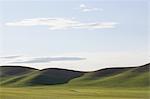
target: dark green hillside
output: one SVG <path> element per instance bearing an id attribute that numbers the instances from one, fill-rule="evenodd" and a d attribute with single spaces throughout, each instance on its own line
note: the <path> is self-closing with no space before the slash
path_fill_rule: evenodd
<path id="1" fill-rule="evenodd" d="M 0 84 L 4 86 L 27 86 L 44 85 L 51 85 L 62 84 L 66 83 L 72 79 L 73 79 L 77 77 L 79 77 L 83 75 L 83 72 L 76 71 L 70 70 L 61 69 L 53 68 L 46 69 L 40 70 L 36 70 L 36 69 L 17 66 L 8 66 L 4 67 L 6 66 L 2 66 L 0 67 L 1 71 L 1 77 Z"/>
<path id="2" fill-rule="evenodd" d="M 28 67 L 18 66 L 0 66 L 0 77 L 5 77 L 14 76 L 18 76 L 26 74 L 37 70 L 37 69 L 32 68 Z"/>
<path id="3" fill-rule="evenodd" d="M 150 64 L 145 64 L 147 65 L 137 67 L 133 67 L 117 68 L 113 68 L 103 69 L 101 70 L 88 73 L 87 73 L 83 76 L 72 80 L 72 81 L 69 82 L 69 85 L 72 85 L 77 86 L 75 85 L 82 86 L 93 86 L 110 87 L 146 87 L 150 86 L 150 74 L 149 70 L 150 68 Z"/>
<path id="4" fill-rule="evenodd" d="M 17 66 L 1 66 L 0 69 L 0 84 L 3 86 L 37 86 L 50 85 L 65 84 L 71 86 L 87 86 L 106 87 L 146 87 L 150 86 L 150 74 L 149 70 L 150 68 L 150 64 L 147 64 L 142 66 L 136 67 L 128 67 L 110 68 L 102 69 L 97 71 L 89 72 L 83 72 L 70 70 L 54 68 L 50 68 L 41 70 L 39 70 L 32 68 Z"/>
<path id="5" fill-rule="evenodd" d="M 28 76 L 33 73 L 38 71 L 38 70 L 33 68 L 20 66 L 0 66 L 0 84 L 3 85 L 15 85 L 13 84 L 18 82 L 17 81 L 21 80 L 23 78 Z"/>
<path id="6" fill-rule="evenodd" d="M 71 80 L 75 78 L 79 77 L 83 75 L 83 72 L 74 71 L 70 70 L 60 69 L 55 68 L 51 68 L 49 69 L 45 69 L 38 72 L 39 73 L 33 76 L 35 77 L 30 77 L 31 79 L 24 78 L 26 79 L 28 79 L 23 82 L 24 83 L 28 83 L 26 84 L 34 86 L 37 85 L 51 85 L 62 84 L 66 83 Z"/>

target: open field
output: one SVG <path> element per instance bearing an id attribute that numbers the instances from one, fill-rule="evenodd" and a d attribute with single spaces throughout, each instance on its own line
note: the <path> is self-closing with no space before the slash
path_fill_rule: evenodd
<path id="1" fill-rule="evenodd" d="M 108 68 L 86 73 L 82 72 L 62 69 L 51 68 L 42 70 L 38 70 L 31 68 L 16 66 L 17 67 L 9 66 L 5 67 L 1 67 L 0 91 L 0 99 L 150 99 L 150 75 L 149 68 L 150 64 L 148 64 L 141 66 L 137 67 L 117 68 Z"/>
<path id="2" fill-rule="evenodd" d="M 17 87 L 12 88 L 6 87 L 0 88 L 0 99 L 150 99 L 150 95 L 149 97 L 150 92 L 149 89 L 143 88 L 144 89 L 140 88 L 105 88 L 87 87 L 76 87 L 60 86 L 42 87 L 44 86 L 40 87 Z"/>

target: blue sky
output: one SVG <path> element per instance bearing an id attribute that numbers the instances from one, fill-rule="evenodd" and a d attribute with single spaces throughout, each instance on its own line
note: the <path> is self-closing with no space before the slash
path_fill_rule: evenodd
<path id="1" fill-rule="evenodd" d="M 1 49 L 0 53 L 1 57 L 0 65 L 24 65 L 39 68 L 53 67 L 64 68 L 79 70 L 94 70 L 110 66 L 119 66 L 140 65 L 149 62 L 148 51 L 149 53 L 148 44 L 148 17 L 149 11 L 148 4 L 148 0 L 69 0 L 35 0 L 31 1 L 27 0 L 1 0 L 0 7 L 1 7 L 0 14 L 1 29 L 0 33 L 1 39 Z M 37 63 L 41 58 L 42 62 Z M 12 57 L 17 56 L 19 57 Z"/>

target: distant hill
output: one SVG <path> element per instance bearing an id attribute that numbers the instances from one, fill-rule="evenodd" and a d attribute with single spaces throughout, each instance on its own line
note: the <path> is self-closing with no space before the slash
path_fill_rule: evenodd
<path id="1" fill-rule="evenodd" d="M 99 87 L 97 86 L 104 87 L 148 87 L 150 84 L 150 74 L 149 70 L 150 68 L 150 64 L 146 64 L 146 65 L 135 67 L 127 67 L 107 68 L 96 71 L 90 72 L 85 72 L 69 70 L 65 69 L 53 68 L 49 68 L 41 70 L 36 69 L 27 67 L 17 66 L 0 66 L 0 85 L 5 86 L 35 86 L 48 85 L 52 85 L 65 84 L 69 86 L 94 86 Z"/>
<path id="2" fill-rule="evenodd" d="M 83 72 L 70 70 L 54 68 L 50 68 L 41 70 L 25 67 L 19 66 L 0 66 L 0 71 L 1 71 L 0 75 L 1 81 L 0 79 L 0 84 L 4 86 L 28 86 L 45 85 L 52 85 L 68 83 L 70 80 L 75 78 L 78 77 L 82 76 L 85 73 Z"/>
<path id="3" fill-rule="evenodd" d="M 68 83 L 70 84 L 68 85 L 81 86 L 93 86 L 110 87 L 146 87 L 150 86 L 150 71 L 149 73 L 150 68 L 150 64 L 146 64 L 146 65 L 135 67 L 125 67 L 119 68 L 121 67 L 117 68 L 109 68 L 103 69 L 96 71 L 84 74 L 84 76 L 74 79 Z"/>
<path id="4" fill-rule="evenodd" d="M 67 83 L 71 80 L 75 78 L 79 77 L 83 75 L 83 72 L 69 70 L 54 68 L 51 68 L 47 69 L 41 70 L 37 72 L 33 75 L 30 76 L 30 80 L 29 78 L 23 78 L 25 79 L 23 83 L 26 83 L 34 86 L 35 85 L 51 85 L 62 84 Z"/>
<path id="5" fill-rule="evenodd" d="M 39 70 L 37 69 L 28 67 L 18 66 L 0 66 L 0 77 L 6 77 L 15 76 L 22 75 L 35 71 Z"/>
<path id="6" fill-rule="evenodd" d="M 34 72 L 38 72 L 40 70 L 28 67 L 18 66 L 0 66 L 0 85 L 12 85 L 13 87 L 14 83 L 19 83 L 17 82 L 26 77 L 28 77 L 34 73 Z"/>

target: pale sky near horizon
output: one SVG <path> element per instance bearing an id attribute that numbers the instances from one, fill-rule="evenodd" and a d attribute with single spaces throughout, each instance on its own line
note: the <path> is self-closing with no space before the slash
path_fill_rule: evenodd
<path id="1" fill-rule="evenodd" d="M 88 71 L 95 70 L 108 67 L 129 66 L 136 66 L 145 64 L 150 62 L 149 55 L 150 55 L 149 38 L 149 16 L 150 6 L 148 0 L 30 0 L 0 0 L 0 61 L 0 65 L 15 65 L 28 66 L 41 69 L 53 67 L 58 68 L 63 68 L 77 70 Z"/>

